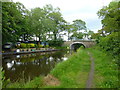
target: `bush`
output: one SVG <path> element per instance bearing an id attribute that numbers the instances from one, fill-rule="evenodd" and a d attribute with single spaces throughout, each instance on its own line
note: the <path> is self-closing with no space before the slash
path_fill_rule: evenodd
<path id="1" fill-rule="evenodd" d="M 10 79 L 7 79 L 7 81 L 4 75 L 5 72 L 4 72 L 3 68 L 0 67 L 0 77 L 1 81 L 0 79 L 0 86 L 1 84 L 3 88 L 6 88 L 9 83 L 10 83 Z M 1 90 L 1 85 L 0 88 Z"/>
<path id="2" fill-rule="evenodd" d="M 42 45 L 38 45 L 39 48 L 45 47 Z"/>
<path id="3" fill-rule="evenodd" d="M 35 47 L 38 48 L 38 46 L 39 45 L 35 44 Z"/>
<path id="4" fill-rule="evenodd" d="M 101 39 L 99 44 L 101 48 L 105 50 L 106 51 L 110 52 L 113 56 L 118 57 L 119 54 L 118 54 L 120 50 L 120 43 L 119 45 L 120 41 L 118 37 L 118 36 L 120 32 L 113 32 L 113 33 L 105 37 L 104 37 Z"/>
<path id="5" fill-rule="evenodd" d="M 34 48 L 35 46 L 35 44 L 33 43 L 28 43 L 27 46 L 29 48 Z"/>
<path id="6" fill-rule="evenodd" d="M 49 41 L 49 45 L 52 46 L 63 46 L 61 45 L 65 42 L 62 40 L 51 41 L 53 40 Z"/>
<path id="7" fill-rule="evenodd" d="M 50 45 L 46 45 L 46 48 L 50 47 L 48 46 Z"/>
<path id="8" fill-rule="evenodd" d="M 28 46 L 24 43 L 21 43 L 20 46 L 22 48 L 26 48 Z"/>

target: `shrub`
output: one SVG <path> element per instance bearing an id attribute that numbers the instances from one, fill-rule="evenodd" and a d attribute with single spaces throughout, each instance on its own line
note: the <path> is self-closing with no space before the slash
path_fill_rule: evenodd
<path id="1" fill-rule="evenodd" d="M 39 45 L 35 44 L 35 47 L 38 48 L 38 46 Z"/>
<path id="2" fill-rule="evenodd" d="M 39 48 L 45 47 L 42 45 L 38 45 Z"/>
<path id="3" fill-rule="evenodd" d="M 21 43 L 20 46 L 22 48 L 26 48 L 28 46 L 24 43 Z"/>
<path id="4" fill-rule="evenodd" d="M 53 40 L 47 42 L 50 44 L 48 45 L 53 46 L 63 46 L 61 45 L 65 42 L 62 40 L 51 41 Z"/>
<path id="5" fill-rule="evenodd" d="M 35 45 L 34 43 L 28 43 L 27 46 L 28 48 L 32 48 L 36 46 Z"/>
<path id="6" fill-rule="evenodd" d="M 1 84 L 3 88 L 7 88 L 5 87 L 10 83 L 10 79 L 7 79 L 7 81 L 4 75 L 5 72 L 4 72 L 3 68 L 0 67 L 0 80 L 1 78 L 0 82 L 0 86 Z M 1 90 L 1 85 L 0 88 Z"/>
<path id="7" fill-rule="evenodd" d="M 113 56 L 118 58 L 118 55 L 120 54 L 118 54 L 120 50 L 120 43 L 119 45 L 120 41 L 118 37 L 118 35 L 120 32 L 113 32 L 113 33 L 105 37 L 101 38 L 100 43 L 99 42 L 100 47 L 106 51 L 107 51 L 113 55 Z"/>
<path id="8" fill-rule="evenodd" d="M 50 47 L 48 46 L 50 45 L 46 45 L 46 48 Z"/>

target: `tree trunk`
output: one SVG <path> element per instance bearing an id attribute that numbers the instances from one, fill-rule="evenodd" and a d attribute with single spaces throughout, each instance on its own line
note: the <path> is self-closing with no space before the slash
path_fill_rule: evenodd
<path id="1" fill-rule="evenodd" d="M 39 43 L 41 39 L 40 33 L 39 36 Z"/>
<path id="2" fill-rule="evenodd" d="M 57 40 L 57 36 L 56 35 L 58 34 L 54 33 L 53 32 L 54 36 L 54 40 L 56 41 Z"/>

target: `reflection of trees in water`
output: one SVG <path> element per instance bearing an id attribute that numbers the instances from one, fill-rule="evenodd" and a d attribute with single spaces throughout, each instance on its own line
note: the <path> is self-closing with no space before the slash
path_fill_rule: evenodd
<path id="1" fill-rule="evenodd" d="M 31 79 L 35 77 L 36 76 L 43 75 L 47 75 L 51 70 L 52 69 L 54 68 L 56 63 L 63 61 L 63 58 L 62 58 L 66 52 L 61 51 L 63 52 L 56 51 L 58 52 L 50 53 L 46 53 L 48 54 L 43 53 L 42 55 L 39 53 L 32 54 L 28 55 L 29 54 L 24 55 L 20 55 L 20 57 L 18 58 L 15 56 L 10 58 L 9 60 L 5 59 L 3 60 L 4 66 L 3 64 L 5 71 L 5 76 L 6 74 L 7 78 L 11 78 L 11 79 L 16 81 L 19 78 L 23 78 L 22 75 L 24 71 L 24 77 L 26 78 L 30 77 Z M 8 65 L 8 62 L 10 66 L 11 65 L 9 68 L 5 65 Z"/>

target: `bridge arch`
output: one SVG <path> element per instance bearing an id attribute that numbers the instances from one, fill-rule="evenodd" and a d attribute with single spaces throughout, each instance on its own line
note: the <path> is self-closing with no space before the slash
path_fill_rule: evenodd
<path id="1" fill-rule="evenodd" d="M 71 48 L 69 49 L 75 50 L 82 46 L 85 48 L 86 48 L 86 45 L 82 42 L 74 42 L 72 43 L 71 43 L 69 47 Z"/>

